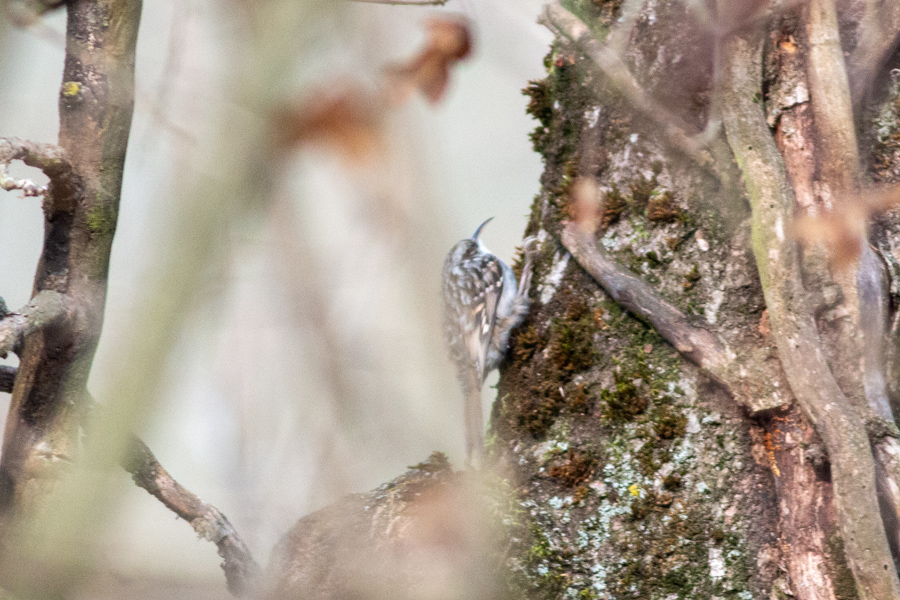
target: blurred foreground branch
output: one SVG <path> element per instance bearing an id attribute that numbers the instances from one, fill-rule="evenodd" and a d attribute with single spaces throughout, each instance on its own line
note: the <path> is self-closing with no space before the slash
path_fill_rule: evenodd
<path id="1" fill-rule="evenodd" d="M 131 474 L 135 484 L 147 491 L 180 517 L 189 523 L 200 537 L 216 544 L 219 554 L 223 559 L 221 566 L 225 572 L 229 592 L 238 597 L 245 597 L 258 581 L 261 571 L 246 545 L 226 517 L 216 507 L 204 502 L 197 496 L 182 486 L 166 471 L 143 441 L 132 435 L 129 442 L 129 449 L 121 464 Z"/>
<path id="2" fill-rule="evenodd" d="M 442 6 L 447 3 L 448 0 L 351 0 L 360 3 L 382 4 L 387 5 L 403 5 L 420 6 L 435 5 Z"/>

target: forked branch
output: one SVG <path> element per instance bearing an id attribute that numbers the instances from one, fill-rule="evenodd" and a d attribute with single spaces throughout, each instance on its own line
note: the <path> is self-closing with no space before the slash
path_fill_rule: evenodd
<path id="1" fill-rule="evenodd" d="M 762 107 L 754 100 L 762 95 L 762 43 L 758 34 L 748 39 L 735 35 L 726 42 L 722 85 L 723 95 L 723 120 L 727 138 L 743 176 L 752 214 L 751 223 L 753 247 L 771 325 L 781 362 L 793 393 L 825 444 L 830 461 L 836 511 L 848 564 L 853 572 L 859 597 L 864 600 L 900 597 L 900 585 L 889 548 L 876 494 L 875 466 L 864 424 L 839 387 L 823 353 L 822 343 L 802 282 L 799 253 L 794 241 L 784 234 L 792 229 L 794 199 L 783 161 L 769 130 Z"/>

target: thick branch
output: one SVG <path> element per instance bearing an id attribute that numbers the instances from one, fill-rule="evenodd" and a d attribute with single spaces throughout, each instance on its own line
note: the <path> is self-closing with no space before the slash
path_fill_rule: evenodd
<path id="1" fill-rule="evenodd" d="M 67 313 L 69 306 L 68 297 L 53 291 L 43 291 L 36 296 L 24 307 L 19 312 L 7 314 L 0 322 L 0 357 L 4 357 L 11 351 L 16 352 L 26 337 L 32 333 L 55 323 Z"/>
<path id="2" fill-rule="evenodd" d="M 685 133 L 683 128 L 678 125 L 679 119 L 669 111 L 655 102 L 645 93 L 618 54 L 596 39 L 586 24 L 555 1 L 548 4 L 538 21 L 558 36 L 569 39 L 583 50 L 588 57 L 599 67 L 611 85 L 623 95 L 637 113 L 657 126 L 662 135 L 664 142 L 699 165 L 708 174 L 717 179 L 719 175 L 712 169 L 712 159 L 703 147 Z"/>
<path id="3" fill-rule="evenodd" d="M 763 367 L 755 365 L 744 356 L 739 359 L 717 335 L 693 325 L 684 314 L 661 298 L 652 287 L 617 263 L 593 237 L 576 223 L 569 223 L 563 230 L 562 243 L 577 261 L 619 305 L 656 329 L 661 336 L 714 380 L 726 388 L 737 401 L 755 411 L 769 409 L 785 404 L 787 400 L 774 388 L 765 390 L 762 383 L 777 381 L 779 375 L 766 373 Z"/>
<path id="4" fill-rule="evenodd" d="M 261 570 L 245 544 L 226 517 L 215 507 L 202 501 L 199 497 L 183 487 L 166 471 L 143 441 L 132 435 L 129 445 L 129 452 L 122 462 L 122 467 L 131 474 L 135 483 L 147 491 L 180 517 L 187 521 L 201 537 L 216 544 L 219 555 L 223 558 L 222 567 L 225 572 L 229 591 L 234 595 L 240 597 L 246 596 L 259 580 Z"/>
<path id="5" fill-rule="evenodd" d="M 811 0 L 808 6 L 809 12 L 806 27 L 809 44 L 807 68 L 812 104 L 819 144 L 819 164 L 822 178 L 834 193 L 848 192 L 856 186 L 859 169 L 858 149 L 847 75 L 841 43 L 834 0 Z"/>
<path id="6" fill-rule="evenodd" d="M 838 386 L 823 354 L 821 341 L 803 289 L 798 252 L 795 243 L 785 235 L 792 223 L 794 202 L 782 159 L 771 136 L 762 108 L 754 99 L 762 95 L 761 43 L 759 39 L 749 40 L 734 36 L 726 45 L 723 116 L 727 137 L 743 175 L 751 206 L 753 246 L 774 337 L 785 373 L 795 396 L 825 443 L 830 461 L 836 509 L 848 563 L 854 575 L 860 597 L 864 600 L 900 597 L 900 581 L 897 577 L 879 510 L 875 487 L 875 466 L 864 425 Z"/>

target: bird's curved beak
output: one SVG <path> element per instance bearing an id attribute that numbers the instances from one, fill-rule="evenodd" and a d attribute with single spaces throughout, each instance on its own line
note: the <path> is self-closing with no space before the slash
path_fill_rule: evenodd
<path id="1" fill-rule="evenodd" d="M 493 219 L 493 217 L 490 217 L 479 226 L 476 230 L 472 237 L 473 240 L 478 240 L 480 234 L 485 225 Z"/>

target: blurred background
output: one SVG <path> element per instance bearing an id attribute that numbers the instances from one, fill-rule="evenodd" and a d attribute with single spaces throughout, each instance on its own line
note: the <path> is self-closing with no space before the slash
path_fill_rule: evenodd
<path id="1" fill-rule="evenodd" d="M 299 99 L 348 81 L 370 82 L 380 77 L 384 65 L 412 56 L 424 42 L 423 20 L 441 10 L 462 14 L 473 22 L 474 55 L 452 70 L 447 96 L 434 107 L 418 97 L 391 112 L 385 125 L 385 150 L 376 163 L 352 168 L 328 150 L 301 149 L 284 165 L 270 204 L 222 231 L 224 253 L 212 267 L 196 270 L 197 299 L 171 353 L 153 418 L 138 432 L 177 481 L 224 511 L 263 564 L 276 540 L 299 518 L 348 493 L 372 489 L 440 449 L 462 466 L 462 397 L 443 349 L 440 325 L 440 271 L 445 252 L 489 216 L 496 217 L 482 237 L 489 248 L 508 262 L 522 236 L 531 200 L 538 191 L 541 165 L 527 137 L 533 126 L 521 88 L 541 74 L 551 35 L 535 23 L 541 0 L 450 0 L 443 9 L 339 2 L 318 3 L 293 41 L 290 92 Z M 90 381 L 96 394 L 119 367 L 115 340 L 129 337 L 142 294 L 180 203 L 188 203 L 198 164 L 217 151 L 231 118 L 246 111 L 230 88 L 229 69 L 241 47 L 229 43 L 241 26 L 239 1 L 161 0 L 145 3 L 137 54 L 137 96 L 111 271 L 105 327 Z M 216 550 L 143 490 L 137 489 L 122 472 L 122 503 L 107 527 L 105 549 L 110 588 L 170 597 L 227 596 Z M 0 135 L 52 142 L 57 139 L 57 98 L 62 72 L 65 14 L 58 12 L 27 30 L 3 30 L 0 96 Z M 0 294 L 12 310 L 28 301 L 43 234 L 39 200 L 4 192 L 0 194 Z M 19 165 L 10 172 L 40 180 L 40 175 Z M 4 416 L 10 396 L 0 394 Z M 495 392 L 485 385 L 486 404 Z"/>

